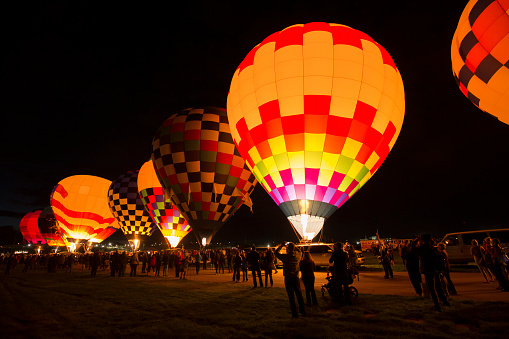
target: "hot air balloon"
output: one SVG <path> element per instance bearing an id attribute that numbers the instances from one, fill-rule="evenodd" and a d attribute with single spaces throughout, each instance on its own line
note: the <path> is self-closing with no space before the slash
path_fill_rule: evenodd
<path id="1" fill-rule="evenodd" d="M 46 241 L 41 234 L 39 227 L 38 220 L 40 213 L 41 215 L 42 210 L 35 210 L 28 213 L 21 219 L 20 224 L 20 230 L 23 236 L 23 239 L 29 244 L 45 244 Z"/>
<path id="2" fill-rule="evenodd" d="M 461 16 L 456 30 L 454 34 L 451 49 L 452 68 L 455 79 L 462 93 L 480 109 L 492 115 L 504 123 L 509 124 L 509 2 L 500 0 L 470 0 L 466 6 Z"/>
<path id="3" fill-rule="evenodd" d="M 173 115 L 165 121 L 157 131 L 153 141 L 153 152 L 152 157 L 159 180 L 166 193 L 184 216 L 202 241 L 202 245 L 209 244 L 212 238 L 224 223 L 232 216 L 242 203 L 250 204 L 249 194 L 253 191 L 256 181 L 254 177 L 236 149 L 231 136 L 226 111 L 220 108 L 210 107 L 186 109 Z"/>
<path id="4" fill-rule="evenodd" d="M 173 204 L 170 199 L 166 197 L 163 189 L 156 174 L 152 160 L 148 160 L 140 169 L 137 182 L 139 194 L 147 212 L 149 213 L 153 221 L 159 228 L 162 234 L 167 240 L 172 247 L 176 247 L 182 238 L 186 236 L 191 230 L 191 228 L 183 216 Z"/>
<path id="5" fill-rule="evenodd" d="M 234 73 L 227 101 L 228 116 L 233 137 L 238 150 L 258 180 L 284 213 L 302 238 L 310 241 L 322 228 L 325 220 L 351 197 L 378 169 L 393 146 L 402 126 L 404 114 L 404 92 L 401 76 L 388 52 L 365 33 L 343 25 L 318 22 L 291 26 L 271 35 L 250 51 Z"/>
<path id="6" fill-rule="evenodd" d="M 151 217 L 145 209 L 138 192 L 137 182 L 139 171 L 130 171 L 122 175 L 111 183 L 107 195 L 110 209 L 117 220 L 124 234 L 135 250 L 139 247 L 140 243 L 148 238 L 154 232 L 155 228 L 151 221 Z"/>
<path id="7" fill-rule="evenodd" d="M 118 228 L 118 225 L 108 206 L 108 191 L 111 181 L 99 177 L 87 175 L 75 175 L 64 179 L 55 186 L 51 195 L 51 206 L 61 231 L 69 239 L 66 239 L 75 245 L 83 241 L 99 242 L 98 236 L 110 227 Z M 71 250 L 75 248 L 74 245 Z"/>
<path id="8" fill-rule="evenodd" d="M 58 223 L 54 214 L 51 207 L 47 207 L 39 214 L 38 221 L 39 229 L 43 238 L 44 238 L 49 246 L 53 246 L 57 247 L 64 246 L 68 247 L 69 245 L 66 240 L 64 235 L 61 232 L 58 226 Z"/>

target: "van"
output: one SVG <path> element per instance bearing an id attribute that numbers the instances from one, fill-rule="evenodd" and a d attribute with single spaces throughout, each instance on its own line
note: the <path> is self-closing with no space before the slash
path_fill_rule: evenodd
<path id="1" fill-rule="evenodd" d="M 503 251 L 507 253 L 509 249 L 509 229 L 503 229 L 485 230 L 464 232 L 450 233 L 445 235 L 442 242 L 446 244 L 446 250 L 448 254 L 450 263 L 466 263 L 474 261 L 470 251 L 472 239 L 476 239 L 481 246 L 486 237 L 495 238 L 499 238 Z"/>
<path id="2" fill-rule="evenodd" d="M 309 251 L 312 258 L 316 266 L 330 266 L 329 260 L 334 250 L 334 244 L 330 243 L 302 243 L 296 245 L 300 251 Z M 364 255 L 361 251 L 355 250 L 356 256 L 356 261 L 355 265 L 359 266 L 365 263 L 365 259 Z"/>

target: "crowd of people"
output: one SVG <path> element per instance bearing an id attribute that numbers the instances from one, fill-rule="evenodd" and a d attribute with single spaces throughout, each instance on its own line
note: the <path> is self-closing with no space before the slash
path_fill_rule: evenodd
<path id="1" fill-rule="evenodd" d="M 283 268 L 284 283 L 288 295 L 292 317 L 306 316 L 306 307 L 301 290 L 301 280 L 304 287 L 307 306 L 317 305 L 315 287 L 315 264 L 312 257 L 308 251 L 301 252 L 292 242 L 279 245 L 274 251 L 270 248 L 259 250 L 254 246 L 250 249 L 183 250 L 177 249 L 157 251 L 141 251 L 132 253 L 124 251 L 104 252 L 98 250 L 93 253 L 23 254 L 0 255 L 0 265 L 5 264 L 7 276 L 18 265 L 23 267 L 22 273 L 38 267 L 46 267 L 49 273 L 54 273 L 59 269 L 70 273 L 75 265 L 84 270 L 89 270 L 94 278 L 99 270 L 109 270 L 112 276 L 124 277 L 129 266 L 129 276 L 136 277 L 141 265 L 141 274 L 166 277 L 170 269 L 175 271 L 175 278 L 186 279 L 190 265 L 198 275 L 201 270 L 213 269 L 216 274 L 232 274 L 232 282 L 242 282 L 252 280 L 253 288 L 273 286 L 273 273 L 277 273 L 277 259 L 281 261 Z M 411 283 L 416 293 L 420 296 L 426 295 L 432 298 L 436 311 L 440 312 L 443 306 L 450 306 L 449 296 L 458 294 L 450 276 L 450 265 L 445 243 L 437 243 L 428 233 L 411 240 L 404 240 L 396 246 L 389 242 L 380 241 L 373 251 L 377 255 L 384 270 L 384 278 L 388 279 L 393 278 L 394 251 L 398 251 L 405 266 Z M 472 239 L 471 253 L 486 283 L 497 282 L 500 290 L 509 292 L 508 265 L 509 260 L 503 252 L 498 239 L 485 238 L 482 244 Z M 352 305 L 350 287 L 356 256 L 354 248 L 350 244 L 335 243 L 333 252 L 330 258 L 334 294 L 339 305 Z"/>

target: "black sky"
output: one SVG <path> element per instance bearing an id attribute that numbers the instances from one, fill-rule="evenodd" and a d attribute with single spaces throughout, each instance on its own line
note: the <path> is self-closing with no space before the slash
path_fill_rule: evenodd
<path id="1" fill-rule="evenodd" d="M 402 131 L 391 153 L 375 175 L 361 190 L 325 223 L 324 236 L 340 240 L 351 240 L 374 234 L 378 228 L 382 236 L 405 237 L 424 232 L 442 235 L 448 232 L 489 227 L 509 227 L 509 127 L 479 110 L 458 90 L 452 75 L 450 57 L 451 40 L 465 2 L 455 1 L 418 2 L 414 1 L 285 1 L 276 3 L 206 2 L 189 1 L 176 7 L 171 2 L 148 4 L 142 2 L 111 5 L 86 3 L 20 4 L 3 9 L 2 108 L 0 173 L 2 194 L 0 210 L 22 213 L 49 205 L 49 195 L 54 185 L 67 176 L 78 174 L 90 174 L 113 180 L 126 171 L 139 169 L 150 156 L 152 137 L 159 126 L 168 116 L 185 108 L 206 105 L 224 107 L 232 75 L 247 53 L 267 36 L 292 24 L 321 21 L 344 24 L 367 33 L 390 53 L 402 75 L 405 88 L 406 110 Z M 296 240 L 282 213 L 260 186 L 253 192 L 254 214 L 243 206 L 217 235 L 215 241 Z M 18 225 L 20 218 L 0 217 L 0 225 Z"/>

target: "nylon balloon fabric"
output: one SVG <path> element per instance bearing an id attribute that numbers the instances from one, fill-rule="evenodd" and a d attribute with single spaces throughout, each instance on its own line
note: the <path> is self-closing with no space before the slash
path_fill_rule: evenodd
<path id="1" fill-rule="evenodd" d="M 303 237 L 312 237 L 322 228 L 324 220 L 355 194 L 378 169 L 393 147 L 403 123 L 404 113 L 404 94 L 402 78 L 389 53 L 365 33 L 343 25 L 317 22 L 291 26 L 268 37 L 250 51 L 234 73 L 227 101 L 227 110 L 233 137 L 240 153 L 259 181 Z"/>
<path id="2" fill-rule="evenodd" d="M 235 212 L 243 202 L 249 204 L 249 195 L 254 189 L 256 182 L 255 178 L 236 149 L 230 131 L 226 110 L 213 107 L 203 107 L 186 109 L 169 117 L 157 131 L 153 141 L 153 151 L 152 158 L 159 180 L 166 193 L 192 227 L 207 244 L 220 228 Z"/>
<path id="3" fill-rule="evenodd" d="M 65 239 L 63 235 L 59 229 L 56 219 L 51 207 L 47 207 L 39 214 L 38 221 L 39 229 L 43 238 L 49 246 L 67 246 Z"/>
<path id="4" fill-rule="evenodd" d="M 172 247 L 176 247 L 182 238 L 186 236 L 192 229 L 184 217 L 172 203 L 170 199 L 165 196 L 164 190 L 159 182 L 153 165 L 153 161 L 149 160 L 140 169 L 138 177 L 138 188 L 140 197 L 144 205 L 146 210 L 151 216 L 153 221 L 159 228 L 162 234 L 168 241 Z"/>
<path id="5" fill-rule="evenodd" d="M 461 92 L 475 105 L 482 110 L 492 115 L 504 123 L 509 124 L 509 0 L 470 0 L 466 6 L 461 16 L 451 44 L 451 57 L 453 74 Z"/>
<path id="6" fill-rule="evenodd" d="M 66 178 L 60 181 L 54 188 L 50 197 L 52 209 L 61 231 L 68 239 L 81 240 L 85 240 L 95 242 L 98 235 L 104 232 L 107 228 L 112 227 L 118 228 L 118 225 L 108 206 L 108 191 L 111 181 L 100 177 L 88 175 L 74 175 Z"/>
<path id="7" fill-rule="evenodd" d="M 151 217 L 146 210 L 139 196 L 137 182 L 139 171 L 130 171 L 120 176 L 112 182 L 107 194 L 110 210 L 117 220 L 123 232 L 129 241 L 136 239 L 144 240 L 154 232 L 155 227 L 151 221 Z"/>
<path id="8" fill-rule="evenodd" d="M 40 214 L 41 214 L 42 210 L 35 210 L 28 213 L 21 219 L 20 224 L 20 230 L 22 234 L 25 241 L 30 244 L 45 244 L 46 242 L 39 229 L 38 220 Z"/>

